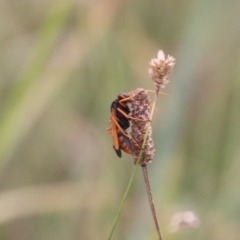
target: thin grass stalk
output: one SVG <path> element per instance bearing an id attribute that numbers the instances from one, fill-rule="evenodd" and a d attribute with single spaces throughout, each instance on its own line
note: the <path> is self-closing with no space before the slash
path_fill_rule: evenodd
<path id="1" fill-rule="evenodd" d="M 133 184 L 133 181 L 136 175 L 137 168 L 139 167 L 139 162 L 142 157 L 143 150 L 147 139 L 148 131 L 149 127 L 148 128 L 146 132 L 144 140 L 142 146 L 142 148 L 138 157 L 137 163 L 135 165 L 132 173 L 127 187 L 123 197 L 116 215 L 114 221 L 109 235 L 108 240 L 111 240 L 112 237 L 118 221 L 124 205 L 126 201 L 128 195 Z M 151 125 L 147 125 L 149 126 Z"/>
<path id="2" fill-rule="evenodd" d="M 143 175 L 147 191 L 147 193 L 151 210 L 154 221 L 158 236 L 159 240 L 163 240 L 160 228 L 157 217 L 153 200 L 150 184 L 148 176 L 147 167 L 147 165 L 142 165 L 142 167 Z M 153 104 L 151 110 L 150 116 L 150 120 L 152 120 L 154 111 L 156 105 L 157 99 L 159 95 L 159 90 L 157 89 L 155 93 Z M 149 128 L 150 124 L 149 126 L 148 124 L 148 130 Z"/>
<path id="3" fill-rule="evenodd" d="M 157 217 L 154 204 L 152 194 L 150 185 L 148 175 L 147 169 L 147 165 L 143 165 L 142 168 L 144 179 L 147 191 L 147 193 L 150 205 L 151 210 L 155 225 L 157 231 L 158 237 L 159 240 L 163 240 L 160 228 Z"/>
<path id="4" fill-rule="evenodd" d="M 116 215 L 109 235 L 107 239 L 107 240 L 111 240 L 117 224 L 122 211 L 124 205 L 126 201 L 128 195 L 133 184 L 133 181 L 136 175 L 137 168 L 139 167 L 139 163 L 141 158 L 142 158 L 143 150 L 145 146 L 149 130 L 150 130 L 150 124 L 153 117 L 154 110 L 155 108 L 158 95 L 157 92 L 155 95 L 153 104 L 151 109 L 150 118 L 150 122 L 148 122 L 147 129 L 144 138 L 143 143 L 141 147 L 141 151 L 140 152 L 134 168 L 131 176 L 127 187 L 123 197 Z"/>

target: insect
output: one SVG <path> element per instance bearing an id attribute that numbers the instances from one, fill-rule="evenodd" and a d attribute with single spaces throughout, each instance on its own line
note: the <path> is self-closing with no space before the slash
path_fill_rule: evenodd
<path id="1" fill-rule="evenodd" d="M 117 131 L 117 136 L 118 144 L 119 148 L 117 150 L 114 145 L 114 147 L 115 153 L 116 151 L 117 156 L 121 158 L 122 155 L 121 150 L 122 150 L 127 153 L 130 154 L 132 153 L 132 145 L 128 135 L 127 136 L 127 132 L 126 131 L 123 135 L 123 133 L 119 131 L 118 133 Z"/>
<path id="2" fill-rule="evenodd" d="M 142 121 L 146 121 L 147 120 L 137 119 L 130 116 L 129 117 L 130 111 L 131 113 L 129 106 L 127 105 L 134 96 L 133 94 L 122 93 L 118 95 L 118 98 L 113 101 L 110 108 L 111 110 L 111 114 L 110 123 L 111 127 L 106 129 L 112 135 L 113 143 L 113 147 L 118 157 L 121 157 L 121 150 L 129 154 L 133 153 L 132 152 L 132 145 L 131 141 L 134 141 L 131 136 L 130 137 L 126 131 L 130 126 L 130 119 L 134 119 Z"/>
<path id="3" fill-rule="evenodd" d="M 147 121 L 152 121 L 148 119 L 141 119 L 130 116 L 131 111 L 128 105 L 131 101 L 135 101 L 134 98 L 135 97 L 142 91 L 151 92 L 157 92 L 154 90 L 148 90 L 140 89 L 133 91 L 132 91 L 128 93 L 122 93 L 118 95 L 117 99 L 114 100 L 111 105 L 110 110 L 111 110 L 110 127 L 106 129 L 112 136 L 113 143 L 113 147 L 118 157 L 121 157 L 121 150 L 129 154 L 132 154 L 132 143 L 134 143 L 134 147 L 141 148 L 141 146 L 136 142 L 132 136 L 128 134 L 126 130 L 130 127 L 130 122 L 131 120 L 142 121 L 146 122 Z M 158 93 L 162 94 L 166 93 L 160 92 Z"/>

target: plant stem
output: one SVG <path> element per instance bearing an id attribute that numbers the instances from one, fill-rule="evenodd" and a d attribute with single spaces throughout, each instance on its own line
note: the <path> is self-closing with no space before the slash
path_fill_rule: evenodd
<path id="1" fill-rule="evenodd" d="M 112 237 L 118 221 L 124 205 L 133 183 L 133 179 L 135 178 L 136 172 L 139 165 L 140 159 L 142 158 L 143 150 L 145 146 L 149 130 L 150 130 L 150 126 L 151 122 L 149 122 L 147 128 L 144 138 L 139 155 L 134 168 L 130 179 L 128 185 L 121 202 L 113 223 L 110 233 L 107 240 L 111 240 Z M 158 91 L 156 91 L 152 107 L 150 115 L 150 120 L 152 120 L 153 115 L 154 111 L 158 96 Z M 162 240 L 162 238 L 158 239 L 161 240 Z"/>
<path id="2" fill-rule="evenodd" d="M 150 184 L 148 176 L 147 167 L 146 165 L 142 165 L 142 167 L 143 175 L 147 191 L 149 202 L 153 217 L 156 228 L 158 234 L 158 238 L 159 240 L 163 240 L 161 233 L 160 227 L 158 221 L 156 214 L 155 208 L 152 195 Z M 157 99 L 159 95 L 159 89 L 157 89 L 155 93 L 155 95 L 153 103 L 151 110 L 150 116 L 150 120 L 152 120 L 154 111 L 156 105 Z"/>
<path id="3" fill-rule="evenodd" d="M 137 161 L 135 165 L 130 179 L 126 190 L 125 192 L 122 200 L 116 215 L 114 221 L 109 235 L 108 240 L 111 240 L 113 234 L 120 216 L 121 213 L 124 205 L 133 183 L 133 179 L 135 178 L 136 172 L 139 165 L 140 160 L 142 157 L 143 151 L 147 138 L 150 126 L 150 121 L 148 124 L 147 130 L 145 134 L 143 143 Z M 150 120 L 152 117 L 153 111 L 152 111 L 150 116 Z M 153 104 L 153 110 L 155 106 L 155 104 Z M 155 100 L 154 102 L 156 102 Z"/>
<path id="4" fill-rule="evenodd" d="M 151 189 L 148 176 L 147 167 L 146 165 L 142 165 L 142 169 L 145 183 L 147 191 L 148 198 L 149 200 L 150 206 L 152 213 L 154 221 L 157 231 L 158 235 L 158 239 L 161 240 L 163 240 L 160 229 L 158 221 L 156 214 L 155 208 L 152 195 Z"/>
<path id="5" fill-rule="evenodd" d="M 136 164 L 134 168 L 130 179 L 126 190 L 123 197 L 120 205 L 114 220 L 111 230 L 109 235 L 108 240 L 111 240 L 113 234 L 115 229 L 121 213 L 124 205 L 126 201 L 128 195 L 132 186 L 134 177 L 135 177 L 138 166 L 138 164 Z"/>

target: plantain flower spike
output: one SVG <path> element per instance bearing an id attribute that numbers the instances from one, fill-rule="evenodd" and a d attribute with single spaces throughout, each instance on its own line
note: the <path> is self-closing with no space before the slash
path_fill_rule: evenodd
<path id="1" fill-rule="evenodd" d="M 150 113 L 151 103 L 147 91 L 142 88 L 139 88 L 131 92 L 132 96 L 131 103 L 131 116 L 135 119 L 132 119 L 131 123 L 131 130 L 130 134 L 132 137 L 132 153 L 135 164 L 137 160 L 148 128 L 148 134 L 146 139 L 146 143 L 143 150 L 142 157 L 138 163 L 143 166 L 151 162 L 154 156 L 155 152 L 154 143 L 152 137 L 152 127 L 148 124 L 150 117 Z M 163 89 L 168 82 L 167 76 L 172 70 L 175 64 L 175 58 L 168 55 L 166 59 L 164 52 L 161 49 L 158 53 L 157 58 L 153 58 L 150 62 L 149 74 L 151 78 L 154 82 L 156 87 L 156 93 Z M 139 121 L 140 118 L 143 121 Z"/>
<path id="2" fill-rule="evenodd" d="M 143 88 L 139 88 L 132 92 L 134 96 L 131 103 L 131 116 L 137 119 L 142 119 L 143 121 L 136 120 L 132 119 L 131 135 L 134 141 L 132 141 L 132 153 L 134 160 L 135 164 L 137 160 L 144 140 L 144 139 L 148 126 L 147 122 L 148 123 L 150 116 L 150 104 L 151 104 L 147 91 L 146 92 Z M 153 158 L 155 153 L 154 144 L 152 137 L 152 129 L 150 125 L 149 128 L 145 146 L 144 147 L 142 157 L 139 162 L 139 164 L 143 166 L 152 161 Z"/>
<path id="3" fill-rule="evenodd" d="M 161 89 L 165 88 L 165 86 L 169 81 L 167 77 L 167 76 L 172 70 L 175 64 L 175 58 L 169 55 L 168 55 L 166 59 L 164 52 L 161 50 L 159 50 L 156 58 L 151 59 L 150 63 L 149 74 L 151 78 L 154 82 L 158 93 Z"/>

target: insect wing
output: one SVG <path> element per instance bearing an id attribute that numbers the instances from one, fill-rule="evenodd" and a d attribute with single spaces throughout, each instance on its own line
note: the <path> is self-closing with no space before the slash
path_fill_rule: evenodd
<path id="1" fill-rule="evenodd" d="M 115 150 L 119 150 L 119 142 L 118 138 L 117 129 L 115 122 L 115 120 L 116 110 L 114 109 L 112 109 L 111 116 L 111 128 L 112 132 L 111 133 L 113 141 L 114 148 Z"/>

